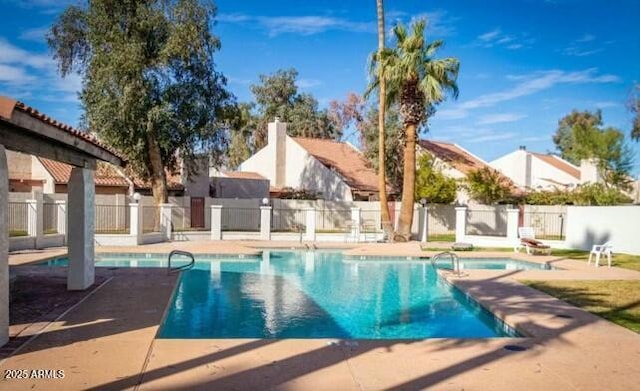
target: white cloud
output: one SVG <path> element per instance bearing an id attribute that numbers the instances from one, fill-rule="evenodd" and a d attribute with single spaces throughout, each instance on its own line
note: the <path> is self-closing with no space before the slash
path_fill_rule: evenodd
<path id="1" fill-rule="evenodd" d="M 222 14 L 218 16 L 218 21 L 225 23 L 256 24 L 267 30 L 268 35 L 273 37 L 282 34 L 289 33 L 303 35 L 311 35 L 320 33 L 331 30 L 337 30 L 357 32 L 375 32 L 376 27 L 374 22 L 356 22 L 346 19 L 337 17 L 316 15 L 300 16 L 255 16 L 244 14 L 234 13 L 236 14 Z"/>
<path id="2" fill-rule="evenodd" d="M 0 63 L 5 64 L 16 64 L 42 69 L 50 68 L 54 63 L 52 59 L 49 56 L 42 54 L 33 53 L 12 45 L 4 39 L 0 37 L 0 53 L 3 53 L 0 57 Z"/>
<path id="3" fill-rule="evenodd" d="M 305 79 L 304 78 L 297 80 L 297 82 L 296 83 L 298 87 L 303 88 L 311 88 L 322 85 L 322 81 L 315 79 Z"/>
<path id="4" fill-rule="evenodd" d="M 598 108 L 602 108 L 619 107 L 623 107 L 623 104 L 619 102 L 606 101 L 603 101 L 599 102 L 595 102 L 593 105 Z"/>
<path id="5" fill-rule="evenodd" d="M 523 114 L 509 113 L 501 113 L 497 114 L 490 114 L 480 117 L 478 124 L 483 125 L 502 123 L 515 122 L 519 120 L 527 117 L 528 116 Z"/>
<path id="6" fill-rule="evenodd" d="M 25 40 L 39 42 L 43 42 L 49 30 L 49 26 L 44 26 L 40 27 L 23 30 L 19 36 L 20 39 Z"/>
<path id="7" fill-rule="evenodd" d="M 589 34 L 584 34 L 583 36 L 571 42 L 568 46 L 561 50 L 561 53 L 565 55 L 572 56 L 580 57 L 589 56 L 603 51 L 603 48 L 595 44 L 596 36 Z"/>
<path id="8" fill-rule="evenodd" d="M 522 33 L 516 35 L 503 33 L 500 28 L 496 28 L 496 29 L 486 32 L 477 36 L 473 45 L 488 48 L 496 46 L 502 47 L 510 50 L 514 50 L 528 47 L 536 41 L 526 33 Z"/>
<path id="9" fill-rule="evenodd" d="M 458 103 L 454 103 L 453 107 L 446 110 L 439 111 L 436 115 L 442 119 L 458 119 L 467 117 L 471 110 L 481 108 L 492 107 L 498 104 L 523 97 L 535 94 L 552 88 L 558 85 L 567 84 L 591 84 L 596 83 L 600 84 L 620 82 L 619 77 L 611 74 L 599 74 L 597 68 L 591 68 L 581 71 L 576 71 L 570 72 L 559 70 L 540 71 L 524 75 L 507 75 L 508 80 L 519 81 L 512 87 L 502 91 L 480 95 L 476 98 Z"/>
<path id="10" fill-rule="evenodd" d="M 10 65 L 0 64 L 0 83 L 4 82 L 5 83 L 13 85 L 22 85 L 33 81 L 35 79 L 26 73 L 24 69 Z"/>

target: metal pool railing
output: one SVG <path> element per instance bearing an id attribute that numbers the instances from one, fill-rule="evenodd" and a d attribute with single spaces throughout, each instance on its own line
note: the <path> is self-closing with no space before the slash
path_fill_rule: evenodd
<path id="1" fill-rule="evenodd" d="M 554 212 L 538 212 L 535 211 L 531 212 L 523 212 L 523 222 L 522 226 L 531 227 L 534 229 L 536 239 L 549 240 L 564 240 L 565 236 L 565 229 L 566 225 L 564 213 Z"/>
<path id="2" fill-rule="evenodd" d="M 9 236 L 28 236 L 28 204 L 23 202 L 9 202 L 8 204 Z"/>
<path id="3" fill-rule="evenodd" d="M 100 234 L 124 234 L 129 233 L 130 225 L 130 208 L 126 205 L 95 205 L 95 233 Z"/>
<path id="4" fill-rule="evenodd" d="M 261 211 L 259 207 L 253 208 L 222 207 L 222 231 L 260 231 L 260 226 Z"/>
<path id="5" fill-rule="evenodd" d="M 306 210 L 302 209 L 274 209 L 272 212 L 271 227 L 273 232 L 303 232 L 306 228 Z"/>
<path id="6" fill-rule="evenodd" d="M 43 228 L 44 234 L 52 234 L 57 233 L 57 206 L 55 203 L 51 203 L 47 202 L 48 203 L 43 203 Z"/>

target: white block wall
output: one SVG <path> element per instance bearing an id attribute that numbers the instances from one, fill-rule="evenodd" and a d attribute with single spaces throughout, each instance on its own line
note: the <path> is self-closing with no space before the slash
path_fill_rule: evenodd
<path id="1" fill-rule="evenodd" d="M 640 255 L 640 206 L 603 206 L 599 207 L 591 206 L 569 206 L 567 210 L 567 219 L 566 242 L 568 247 L 586 250 L 590 250 L 593 244 L 601 244 L 612 240 L 614 252 Z"/>

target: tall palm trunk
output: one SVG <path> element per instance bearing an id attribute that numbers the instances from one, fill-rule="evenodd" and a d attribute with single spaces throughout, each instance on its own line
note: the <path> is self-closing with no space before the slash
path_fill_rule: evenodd
<path id="1" fill-rule="evenodd" d="M 379 99 L 378 122 L 378 184 L 382 227 L 385 233 L 385 236 L 391 240 L 393 239 L 393 227 L 391 223 L 386 190 L 386 165 L 385 120 L 386 98 L 386 82 L 382 68 L 382 61 L 379 61 Z M 383 0 L 377 0 L 378 30 L 378 56 L 380 57 L 384 48 L 385 38 L 384 15 Z"/>
<path id="2" fill-rule="evenodd" d="M 411 229 L 413 220 L 415 195 L 416 150 L 417 125 L 409 123 L 405 128 L 405 149 L 404 147 L 403 185 L 402 200 L 397 233 L 395 237 L 396 240 L 406 241 L 410 240 L 411 234 Z"/>

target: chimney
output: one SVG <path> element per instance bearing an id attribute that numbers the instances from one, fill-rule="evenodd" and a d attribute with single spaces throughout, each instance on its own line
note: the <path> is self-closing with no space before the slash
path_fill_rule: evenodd
<path id="1" fill-rule="evenodd" d="M 600 183 L 600 173 L 598 168 L 597 159 L 583 159 L 580 163 L 580 184 L 591 183 Z"/>
<path id="2" fill-rule="evenodd" d="M 274 179 L 272 184 L 277 187 L 284 187 L 286 183 L 286 132 L 287 124 L 284 122 L 280 122 L 279 118 L 275 117 L 274 121 L 268 124 L 268 146 L 272 151 L 274 159 L 273 160 L 272 174 Z"/>
<path id="3" fill-rule="evenodd" d="M 519 150 L 526 151 L 526 146 L 524 145 L 520 145 L 519 148 Z"/>

